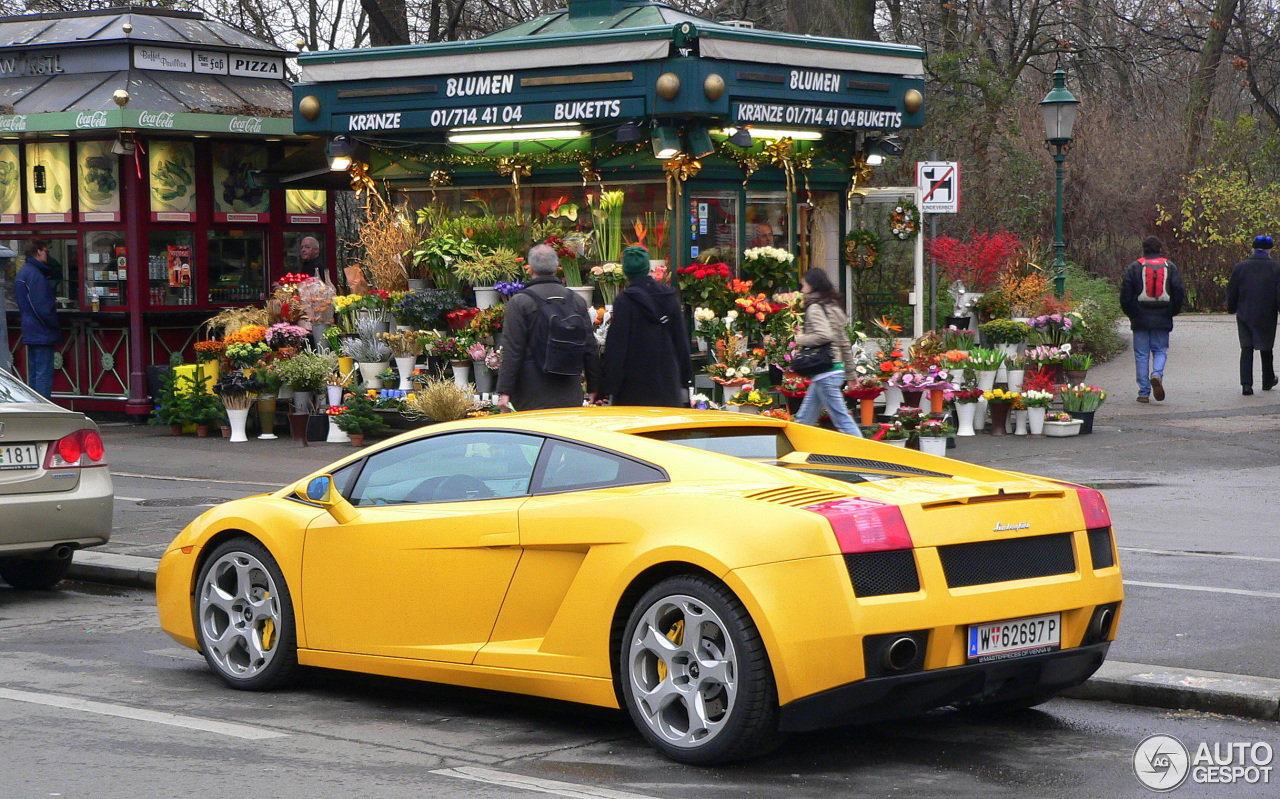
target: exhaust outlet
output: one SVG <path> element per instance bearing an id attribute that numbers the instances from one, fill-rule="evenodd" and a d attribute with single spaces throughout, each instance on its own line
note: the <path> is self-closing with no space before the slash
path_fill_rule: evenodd
<path id="1" fill-rule="evenodd" d="M 1094 614 L 1090 624 L 1087 630 L 1087 636 L 1090 642 L 1099 642 L 1105 639 L 1107 634 L 1111 627 L 1114 616 L 1114 608 L 1110 606 L 1105 606 L 1097 609 Z"/>
<path id="2" fill-rule="evenodd" d="M 882 664 L 887 670 L 900 671 L 910 666 L 915 660 L 919 651 L 917 642 L 911 637 L 904 636 L 894 640 L 885 647 L 883 651 Z"/>
<path id="3" fill-rule="evenodd" d="M 74 546 L 67 544 L 63 544 L 55 546 L 41 556 L 42 559 L 59 560 L 65 560 L 71 558 L 75 550 Z"/>

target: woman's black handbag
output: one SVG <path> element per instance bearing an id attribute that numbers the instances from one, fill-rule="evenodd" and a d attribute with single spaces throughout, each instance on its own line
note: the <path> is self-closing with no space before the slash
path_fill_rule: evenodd
<path id="1" fill-rule="evenodd" d="M 809 377 L 829 371 L 833 368 L 834 362 L 829 344 L 821 344 L 823 345 L 798 347 L 791 355 L 790 370 L 804 377 Z"/>

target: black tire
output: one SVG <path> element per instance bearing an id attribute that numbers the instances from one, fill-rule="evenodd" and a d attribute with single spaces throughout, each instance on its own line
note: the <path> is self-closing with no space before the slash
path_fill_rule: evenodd
<path id="1" fill-rule="evenodd" d="M 14 589 L 25 590 L 45 590 L 53 588 L 65 578 L 72 564 L 72 554 L 64 558 L 19 558 L 13 557 L 0 559 L 0 577 Z"/>
<path id="2" fill-rule="evenodd" d="M 265 547 L 253 539 L 235 538 L 219 544 L 204 562 L 198 576 L 193 604 L 193 620 L 200 648 L 213 671 L 231 687 L 240 690 L 262 691 L 286 685 L 295 678 L 298 670 L 296 628 L 290 592 L 277 563 Z"/>
<path id="3" fill-rule="evenodd" d="M 699 575 L 667 578 L 647 591 L 632 609 L 619 640 L 617 679 L 626 708 L 642 736 L 671 760 L 694 765 L 714 765 L 761 755 L 781 744 L 783 737 L 778 730 L 779 707 L 776 688 L 768 656 L 758 631 L 742 603 L 722 584 Z M 686 645 L 693 621 L 699 622 L 697 644 Z M 650 700 L 661 692 L 669 701 L 659 704 Z M 691 708 L 689 698 L 699 699 Z M 706 712 L 699 718 L 698 706 Z"/>

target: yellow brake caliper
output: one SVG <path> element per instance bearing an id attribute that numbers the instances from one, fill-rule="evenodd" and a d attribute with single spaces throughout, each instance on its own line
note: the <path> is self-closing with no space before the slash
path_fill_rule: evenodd
<path id="1" fill-rule="evenodd" d="M 676 645 L 681 645 L 683 640 L 684 628 L 684 620 L 679 618 L 671 627 L 666 634 L 666 637 Z M 665 661 L 659 660 L 657 666 L 657 670 L 659 681 L 665 680 L 667 673 L 667 667 Z"/>
<path id="2" fill-rule="evenodd" d="M 263 622 L 262 631 L 262 646 L 264 651 L 269 651 L 273 648 L 275 628 L 273 619 L 268 618 Z M 264 599 L 270 599 L 270 592 L 264 593 Z"/>

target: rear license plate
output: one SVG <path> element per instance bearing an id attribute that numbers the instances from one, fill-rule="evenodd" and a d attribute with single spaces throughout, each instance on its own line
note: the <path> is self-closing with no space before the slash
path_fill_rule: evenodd
<path id="1" fill-rule="evenodd" d="M 0 446 L 0 470 L 34 469 L 39 467 L 38 456 L 38 450 L 36 444 L 21 444 L 19 445 L 8 445 Z"/>
<path id="2" fill-rule="evenodd" d="M 1060 614 L 1051 614 L 969 626 L 967 655 L 969 662 L 987 662 L 1028 656 L 1057 650 L 1061 648 L 1061 625 Z"/>

